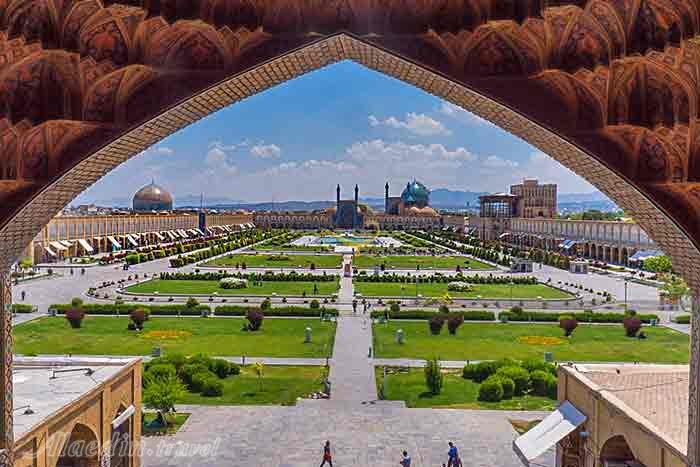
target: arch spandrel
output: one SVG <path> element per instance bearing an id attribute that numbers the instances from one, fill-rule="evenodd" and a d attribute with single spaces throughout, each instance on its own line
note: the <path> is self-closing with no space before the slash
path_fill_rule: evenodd
<path id="1" fill-rule="evenodd" d="M 689 275 L 691 262 L 700 260 L 700 219 L 698 121 L 700 53 L 698 5 L 686 0 L 592 0 L 586 1 L 406 0 L 141 0 L 119 1 L 79 0 L 0 0 L 0 203 L 0 263 L 8 266 L 39 229 L 75 196 L 119 164 L 176 131 L 221 108 L 297 76 L 347 58 L 430 92 L 489 120 L 529 142 L 588 180 L 630 212 Z M 32 88 L 62 99 L 22 107 L 22 97 Z"/>

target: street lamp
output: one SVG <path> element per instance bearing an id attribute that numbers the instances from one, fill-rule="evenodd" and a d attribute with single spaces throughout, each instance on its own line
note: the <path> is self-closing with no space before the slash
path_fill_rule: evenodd
<path id="1" fill-rule="evenodd" d="M 629 278 L 625 277 L 624 280 L 624 306 L 626 312 L 627 310 L 627 302 L 628 290 L 628 286 Z"/>

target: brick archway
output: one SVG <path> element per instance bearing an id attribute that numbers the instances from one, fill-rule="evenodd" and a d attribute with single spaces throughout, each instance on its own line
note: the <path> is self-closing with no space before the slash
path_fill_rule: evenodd
<path id="1" fill-rule="evenodd" d="M 700 173 L 700 7 L 697 0 L 526 0 L 510 2 L 489 0 L 0 0 L 0 270 L 5 272 L 37 232 L 68 202 L 119 164 L 180 129 L 224 107 L 280 83 L 346 58 L 412 84 L 478 115 L 519 136 L 588 180 L 630 213 L 674 261 L 674 265 L 697 291 L 700 285 Z M 2 352 L 5 395 L 11 394 L 11 343 L 6 339 Z M 1 430 L 6 447 L 11 441 L 11 408 L 6 405 Z M 700 336 L 693 336 L 693 364 L 698 360 Z M 696 407 L 695 378 L 691 378 L 691 406 Z M 700 449 L 692 440 L 693 459 L 700 462 Z M 8 305 L 9 289 L 5 279 L 2 296 Z M 9 340 L 9 325 L 4 318 L 5 335 Z M 696 419 L 689 429 L 696 434 Z"/>

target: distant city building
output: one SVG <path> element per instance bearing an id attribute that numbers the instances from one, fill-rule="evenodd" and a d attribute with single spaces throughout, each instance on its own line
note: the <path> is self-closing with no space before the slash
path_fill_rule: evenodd
<path id="1" fill-rule="evenodd" d="M 173 209 L 173 198 L 171 194 L 161 187 L 152 182 L 150 184 L 140 189 L 133 197 L 133 210 L 136 212 L 161 211 L 169 211 Z"/>
<path id="2" fill-rule="evenodd" d="M 408 183 L 399 197 L 389 197 L 389 184 L 385 184 L 385 213 L 377 212 L 365 204 L 359 202 L 359 185 L 355 186 L 353 199 L 347 200 L 341 199 L 341 185 L 336 186 L 336 205 L 327 209 L 308 212 L 255 212 L 254 221 L 257 226 L 268 228 L 284 228 L 307 229 L 328 228 L 351 229 L 415 229 L 432 230 L 444 227 L 443 217 L 430 206 L 430 190 L 420 182 L 414 180 Z M 450 224 L 460 230 L 464 228 L 464 216 L 450 215 Z"/>
<path id="3" fill-rule="evenodd" d="M 657 248 L 648 235 L 635 222 L 556 219 L 557 193 L 557 186 L 553 184 L 540 185 L 535 179 L 526 179 L 522 184 L 510 186 L 510 193 L 498 193 L 480 196 L 479 216 L 471 217 L 467 228 L 480 238 L 491 241 L 497 240 L 524 247 L 535 247 L 553 251 L 559 251 L 570 256 L 579 256 L 612 263 L 628 264 L 629 258 L 639 251 L 645 251 Z"/>
<path id="4" fill-rule="evenodd" d="M 557 214 L 557 184 L 539 184 L 538 179 L 525 179 L 522 184 L 512 185 L 509 192 L 516 197 L 517 206 L 516 207 L 517 217 L 528 218 L 554 218 Z"/>

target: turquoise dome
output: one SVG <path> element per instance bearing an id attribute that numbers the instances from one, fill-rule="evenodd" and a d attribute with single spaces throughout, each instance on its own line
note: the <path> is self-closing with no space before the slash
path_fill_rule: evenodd
<path id="1" fill-rule="evenodd" d="M 423 184 L 414 179 L 413 181 L 408 183 L 401 195 L 401 199 L 405 205 L 410 206 L 415 205 L 419 207 L 426 207 L 429 203 L 430 190 Z"/>

